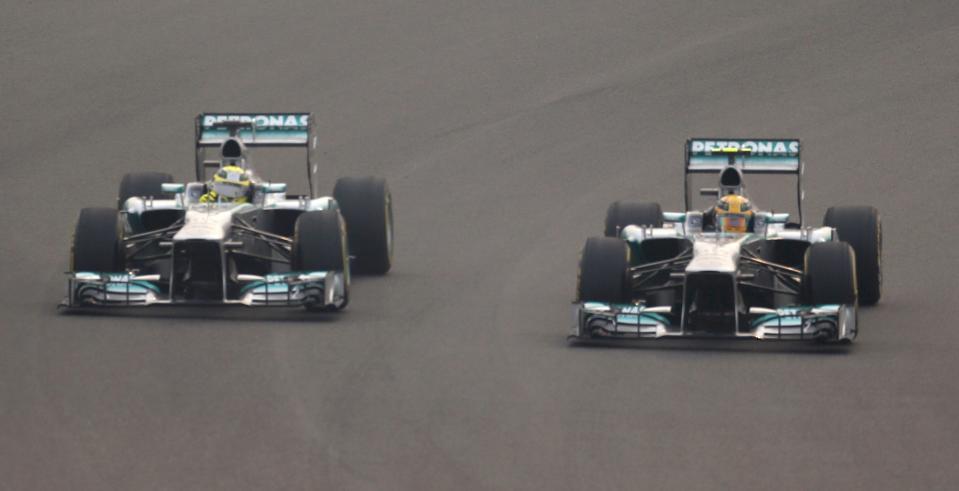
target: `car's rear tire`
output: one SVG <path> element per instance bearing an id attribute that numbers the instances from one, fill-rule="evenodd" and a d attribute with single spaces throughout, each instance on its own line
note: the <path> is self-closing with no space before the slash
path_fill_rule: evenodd
<path id="1" fill-rule="evenodd" d="M 122 235 L 119 214 L 117 210 L 110 208 L 85 208 L 80 211 L 74 234 L 71 253 L 70 270 L 76 272 L 115 272 L 124 270 L 123 252 L 121 247 Z"/>
<path id="2" fill-rule="evenodd" d="M 850 244 L 855 251 L 857 277 L 859 293 L 859 302 L 863 305 L 874 305 L 880 300 L 882 283 L 881 261 L 882 251 L 882 237 L 881 220 L 879 212 L 876 208 L 869 206 L 843 206 L 828 208 L 823 221 L 824 225 L 837 229 L 839 239 Z"/>
<path id="3" fill-rule="evenodd" d="M 596 302 L 616 304 L 628 303 L 630 299 L 630 290 L 627 275 L 630 262 L 629 256 L 630 252 L 626 242 L 617 238 L 603 237 L 590 237 L 586 242 L 580 259 L 577 292 L 580 302 Z"/>
<path id="4" fill-rule="evenodd" d="M 350 254 L 355 257 L 354 264 L 357 273 L 380 275 L 387 273 L 392 266 L 393 252 L 393 215 L 391 194 L 385 179 L 373 177 L 364 177 L 360 178 L 348 177 L 337 180 L 333 193 L 345 220 L 349 240 Z"/>
<path id="5" fill-rule="evenodd" d="M 167 193 L 163 193 L 161 187 L 163 183 L 173 183 L 173 176 L 167 173 L 155 172 L 135 172 L 125 174 L 122 179 L 119 187 L 117 208 L 122 210 L 125 202 L 132 197 L 152 197 L 158 199 L 172 199 L 171 195 Z"/>
<path id="6" fill-rule="evenodd" d="M 649 203 L 622 201 L 615 201 L 608 208 L 605 221 L 604 234 L 607 237 L 618 237 L 618 233 L 627 225 L 631 225 L 655 227 L 662 227 L 663 223 L 663 215 L 661 207 L 659 203 Z"/>
<path id="7" fill-rule="evenodd" d="M 344 281 L 344 298 L 339 304 L 331 306 L 306 306 L 310 310 L 339 310 L 345 307 L 349 301 L 350 272 L 344 221 L 337 210 L 306 211 L 298 217 L 294 227 L 291 263 L 291 271 L 323 271 L 342 272 Z"/>
<path id="8" fill-rule="evenodd" d="M 855 304 L 857 299 L 857 289 L 855 252 L 851 246 L 844 242 L 824 242 L 810 245 L 805 253 L 802 286 L 805 303 L 809 305 L 836 304 Z"/>

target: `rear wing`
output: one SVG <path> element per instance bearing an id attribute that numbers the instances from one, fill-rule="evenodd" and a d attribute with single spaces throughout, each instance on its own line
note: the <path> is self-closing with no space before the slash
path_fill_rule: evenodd
<path id="1" fill-rule="evenodd" d="M 195 119 L 196 172 L 198 181 L 205 179 L 205 168 L 219 165 L 219 159 L 206 161 L 205 157 L 207 149 L 218 148 L 230 138 L 237 138 L 247 147 L 303 147 L 306 151 L 307 174 L 311 197 L 315 196 L 313 177 L 317 169 L 313 157 L 317 142 L 312 114 L 305 112 L 291 112 L 289 113 L 200 113 Z"/>
<path id="2" fill-rule="evenodd" d="M 728 167 L 733 166 L 743 174 L 777 174 L 796 175 L 796 185 L 799 219 L 802 224 L 802 204 L 803 198 L 802 181 L 803 165 L 801 159 L 801 147 L 799 139 L 740 139 L 718 138 L 692 138 L 687 140 L 685 147 L 684 174 L 685 206 L 688 212 L 691 203 L 690 184 L 690 174 L 714 173 L 718 174 Z"/>
<path id="3" fill-rule="evenodd" d="M 686 172 L 721 172 L 730 162 L 730 155 L 734 154 L 741 171 L 745 173 L 779 173 L 798 174 L 801 168 L 800 153 L 800 141 L 795 139 L 757 140 L 703 139 L 696 138 L 687 140 L 685 156 Z"/>

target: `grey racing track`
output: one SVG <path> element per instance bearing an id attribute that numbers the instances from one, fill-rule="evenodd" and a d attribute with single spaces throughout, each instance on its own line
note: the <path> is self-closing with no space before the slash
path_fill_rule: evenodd
<path id="1" fill-rule="evenodd" d="M 0 489 L 858 489 L 952 488 L 959 477 L 959 344 L 955 194 L 959 179 L 959 5 L 952 1 L 548 1 L 14 2 L 3 3 L 0 21 L 0 222 Z M 861 311 L 861 338 L 847 351 L 740 342 L 573 348 L 566 346 L 578 255 L 586 236 L 601 234 L 605 207 L 615 199 L 643 199 L 681 210 L 682 146 L 688 136 L 783 136 L 803 139 L 809 223 L 819 223 L 827 205 L 875 204 L 883 213 L 885 290 L 881 305 Z M 81 206 L 111 206 L 123 172 L 156 169 L 191 178 L 193 116 L 199 111 L 302 110 L 316 112 L 325 191 L 339 175 L 382 175 L 390 181 L 396 209 L 396 267 L 386 278 L 359 278 L 348 312 L 317 316 L 286 310 L 164 309 L 100 315 L 58 315 L 72 229 Z"/>

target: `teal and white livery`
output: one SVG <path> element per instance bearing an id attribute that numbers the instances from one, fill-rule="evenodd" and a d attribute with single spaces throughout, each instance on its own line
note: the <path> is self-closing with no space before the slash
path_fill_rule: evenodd
<path id="1" fill-rule="evenodd" d="M 714 173 L 718 178 L 718 187 L 700 189 L 700 194 L 718 199 L 715 207 L 664 213 L 658 203 L 616 201 L 608 208 L 604 237 L 588 238 L 581 256 L 574 324 L 568 338 L 576 342 L 596 339 L 705 337 L 710 338 L 851 342 L 859 333 L 857 315 L 859 306 L 877 303 L 881 292 L 881 225 L 878 210 L 867 206 L 829 208 L 822 226 L 808 226 L 786 213 L 774 213 L 753 208 L 747 197 L 744 175 L 756 173 L 802 174 L 798 139 L 689 139 L 686 148 L 686 173 Z M 802 185 L 795 190 L 801 210 Z"/>
<path id="2" fill-rule="evenodd" d="M 125 175 L 120 185 L 117 208 L 83 208 L 76 226 L 68 276 L 68 294 L 62 305 L 69 308 L 198 304 L 257 306 L 303 306 L 309 310 L 330 311 L 343 309 L 349 301 L 351 273 L 385 274 L 392 265 L 392 200 L 384 178 L 339 178 L 330 197 L 318 196 L 314 157 L 316 141 L 311 113 L 203 113 L 196 117 L 196 181 L 176 184 L 168 173 L 138 172 Z M 249 153 L 254 148 L 289 147 L 305 149 L 308 194 L 288 195 L 286 184 L 266 181 L 256 174 Z"/>

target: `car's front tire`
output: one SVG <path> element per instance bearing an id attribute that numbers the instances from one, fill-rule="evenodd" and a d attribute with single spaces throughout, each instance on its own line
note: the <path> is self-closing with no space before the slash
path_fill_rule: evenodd
<path id="1" fill-rule="evenodd" d="M 111 272 L 122 271 L 125 267 L 121 244 L 122 240 L 122 230 L 118 211 L 111 208 L 85 208 L 80 211 L 74 234 L 71 253 L 70 270 L 74 272 Z"/>
<path id="2" fill-rule="evenodd" d="M 306 306 L 310 310 L 332 311 L 345 308 L 349 301 L 350 273 L 345 226 L 342 218 L 337 210 L 306 211 L 298 217 L 294 227 L 291 261 L 291 271 L 318 271 L 339 272 L 343 273 L 344 287 L 342 300 L 331 306 L 326 305 Z"/>
<path id="3" fill-rule="evenodd" d="M 855 304 L 857 300 L 856 255 L 852 247 L 844 242 L 825 242 L 811 244 L 806 251 L 804 259 L 804 272 L 802 280 L 802 287 L 805 303 L 809 305 L 838 304 Z"/>
<path id="4" fill-rule="evenodd" d="M 621 304 L 628 303 L 630 299 L 630 287 L 627 275 L 630 263 L 629 254 L 629 248 L 626 242 L 619 239 L 607 237 L 590 237 L 587 241 L 582 252 L 579 267 L 577 294 L 580 302 L 595 302 L 615 304 Z"/>

